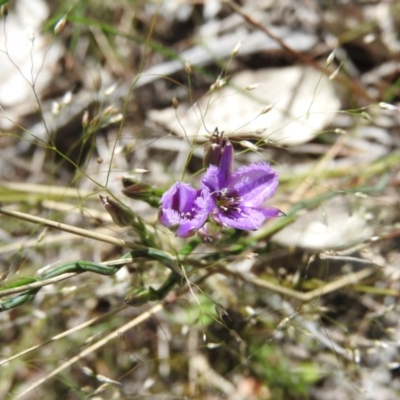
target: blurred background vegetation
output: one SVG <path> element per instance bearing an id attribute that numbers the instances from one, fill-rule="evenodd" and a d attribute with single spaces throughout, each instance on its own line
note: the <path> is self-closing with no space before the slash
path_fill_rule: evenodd
<path id="1" fill-rule="evenodd" d="M 400 149 L 399 74 L 400 26 L 398 1 L 247 0 L 77 1 L 12 0 L 2 6 L 0 42 L 0 280 L 0 398 L 9 399 L 294 399 L 356 399 L 392 400 L 400 398 L 399 322 L 400 268 Z M 204 145 L 216 127 L 232 140 L 238 166 L 261 160 L 269 161 L 280 177 L 278 192 L 268 203 L 287 212 L 287 217 L 269 221 L 257 232 L 224 231 L 220 242 L 205 245 L 194 238 L 182 240 L 157 223 L 157 203 L 160 195 L 179 179 L 196 185 L 201 175 Z M 124 203 L 134 212 L 131 227 L 117 227 L 101 203 L 99 194 Z M 133 183 L 149 190 L 144 198 L 135 193 L 128 198 L 120 191 Z M 134 288 L 136 298 L 136 306 L 124 304 L 125 295 Z"/>

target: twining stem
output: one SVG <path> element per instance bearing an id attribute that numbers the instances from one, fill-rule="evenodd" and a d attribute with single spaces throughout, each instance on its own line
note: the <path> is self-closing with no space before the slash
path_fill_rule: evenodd
<path id="1" fill-rule="evenodd" d="M 158 291 L 153 290 L 152 294 L 157 296 L 149 300 L 160 299 L 164 297 L 174 284 L 178 282 L 181 277 L 182 273 L 174 258 L 161 250 L 149 248 L 134 250 L 128 254 L 129 258 L 125 257 L 118 263 L 96 263 L 88 261 L 77 261 L 69 262 L 38 275 L 18 278 L 15 280 L 8 282 L 0 288 L 0 297 L 16 293 L 21 293 L 17 296 L 0 301 L 0 312 L 14 308 L 32 299 L 44 285 L 44 281 L 47 284 L 52 283 L 54 278 L 60 280 L 70 278 L 71 276 L 85 272 L 91 272 L 103 275 L 112 275 L 116 273 L 122 265 L 142 257 L 152 259 L 158 261 L 163 265 L 170 269 L 172 278 L 168 278 L 164 284 Z"/>

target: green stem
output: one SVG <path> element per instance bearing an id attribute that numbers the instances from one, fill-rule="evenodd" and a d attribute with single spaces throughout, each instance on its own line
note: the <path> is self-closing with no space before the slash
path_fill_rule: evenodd
<path id="1" fill-rule="evenodd" d="M 54 278 L 67 273 L 73 273 L 78 274 L 86 272 L 90 272 L 108 276 L 114 275 L 124 264 L 114 266 L 95 263 L 88 261 L 73 261 L 54 268 L 49 271 L 39 275 L 34 276 L 22 277 L 6 283 L 0 287 L 0 292 L 21 287 L 25 287 L 35 283 Z M 127 254 L 122 259 L 132 256 L 132 260 L 142 257 L 155 260 L 161 263 L 172 271 L 169 277 L 157 291 L 153 290 L 152 295 L 154 299 L 163 298 L 173 286 L 177 282 L 182 278 L 182 271 L 174 258 L 168 254 L 160 250 L 152 248 L 144 249 L 134 250 Z M 16 296 L 0 300 L 0 312 L 12 309 L 24 303 L 33 299 L 36 294 L 40 291 L 43 286 L 39 286 L 24 291 Z"/>

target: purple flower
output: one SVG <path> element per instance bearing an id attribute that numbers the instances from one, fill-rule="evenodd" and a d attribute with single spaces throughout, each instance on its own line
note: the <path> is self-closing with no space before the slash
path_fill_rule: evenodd
<path id="1" fill-rule="evenodd" d="M 205 188 L 197 190 L 192 187 L 188 184 L 181 182 L 177 182 L 166 192 L 163 195 L 161 199 L 161 205 L 159 213 L 159 220 L 161 224 L 175 231 L 177 236 L 184 238 L 194 235 L 205 223 L 213 206 L 212 199 L 209 190 Z"/>
<path id="2" fill-rule="evenodd" d="M 274 194 L 278 185 L 278 175 L 264 162 L 255 163 L 242 167 L 231 173 L 229 168 L 230 158 L 222 156 L 219 166 L 211 165 L 207 170 L 205 175 L 202 180 L 202 190 L 208 190 L 212 200 L 212 210 L 210 215 L 216 222 L 224 227 L 230 227 L 243 230 L 257 230 L 267 218 L 282 216 L 286 215 L 278 209 L 270 207 L 265 207 L 261 206 L 263 202 Z"/>
<path id="3" fill-rule="evenodd" d="M 180 182 L 175 183 L 162 197 L 159 218 L 160 223 L 176 232 L 177 236 L 184 238 L 194 235 L 206 222 L 210 216 L 219 225 L 223 227 L 230 227 L 243 230 L 258 230 L 267 218 L 283 216 L 286 214 L 275 208 L 262 206 L 263 202 L 274 194 L 278 185 L 278 176 L 266 162 L 255 163 L 240 168 L 232 173 L 233 159 L 233 148 L 230 142 L 217 137 L 219 141 L 205 154 L 208 167 L 202 181 L 201 189 L 197 190 L 187 184 Z M 210 235 L 209 229 L 204 229 L 203 236 L 214 239 L 218 236 Z"/>

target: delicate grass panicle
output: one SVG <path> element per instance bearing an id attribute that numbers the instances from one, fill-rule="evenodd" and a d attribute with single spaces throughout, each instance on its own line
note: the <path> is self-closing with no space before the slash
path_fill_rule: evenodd
<path id="1" fill-rule="evenodd" d="M 333 392 L 336 399 L 398 399 L 399 266 L 399 179 L 400 175 L 399 98 L 395 60 L 398 55 L 396 5 L 391 2 L 360 2 L 355 9 L 351 2 L 323 8 L 318 2 L 204 2 L 182 1 L 135 2 L 123 1 L 47 2 L 43 0 L 0 1 L 0 399 L 143 399 L 223 399 L 326 400 Z"/>

